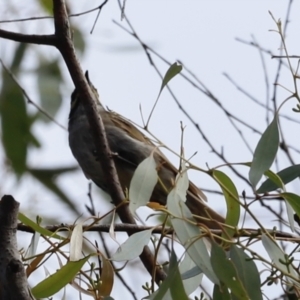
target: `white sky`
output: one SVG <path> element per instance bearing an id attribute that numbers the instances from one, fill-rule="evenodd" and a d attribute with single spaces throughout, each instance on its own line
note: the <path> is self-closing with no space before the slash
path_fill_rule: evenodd
<path id="1" fill-rule="evenodd" d="M 265 103 L 266 99 L 266 89 L 260 56 L 256 49 L 237 42 L 235 37 L 250 41 L 253 35 L 260 45 L 276 54 L 280 44 L 279 35 L 268 30 L 277 28 L 267 11 L 271 11 L 275 17 L 285 20 L 288 1 L 259 0 L 245 1 L 173 1 L 127 0 L 126 13 L 132 24 L 142 40 L 169 61 L 174 62 L 179 58 L 213 92 L 228 110 L 261 131 L 266 127 L 265 111 L 251 102 L 236 90 L 221 73 L 226 72 L 253 96 Z M 136 40 L 111 22 L 115 20 L 126 26 L 120 19 L 120 13 L 116 1 L 110 0 L 103 10 L 92 35 L 88 34 L 93 24 L 96 13 L 72 19 L 84 33 L 88 48 L 81 60 L 83 69 L 89 70 L 91 80 L 98 89 L 102 102 L 114 110 L 141 125 L 139 106 L 141 104 L 145 118 L 147 117 L 157 96 L 161 82 Z M 229 162 L 243 162 L 251 160 L 251 154 L 246 148 L 222 111 L 209 99 L 178 76 L 169 84 L 181 103 L 205 132 L 218 150 L 224 147 L 224 152 Z M 178 151 L 180 144 L 180 120 L 185 124 L 184 146 L 187 158 L 198 151 L 192 162 L 203 168 L 217 166 L 222 162 L 212 153 L 194 127 L 180 111 L 168 92 L 164 90 L 150 124 L 150 131 L 171 148 Z M 38 124 L 34 129 L 43 143 L 43 148 L 30 152 L 29 163 L 33 167 L 69 165 L 76 163 L 68 147 L 67 133 L 54 125 L 50 126 Z M 28 195 L 28 202 L 21 202 L 23 211 L 50 217 L 54 214 L 60 222 L 74 222 L 74 215 L 66 215 L 64 206 L 54 201 L 54 195 L 45 192 L 42 187 L 35 185 Z M 62 186 L 78 204 L 80 210 L 86 215 L 84 205 L 88 203 L 87 194 L 87 180 L 79 173 L 59 180 Z M 295 2 L 292 8 L 288 33 L 286 41 L 290 54 L 299 54 L 299 2 Z M 66 71 L 67 86 L 63 107 L 56 118 L 67 127 L 69 99 L 73 86 Z M 191 172 L 190 176 L 196 184 L 204 188 L 218 188 L 207 175 Z M 271 92 L 277 66 L 277 61 L 265 55 Z M 79 2 L 72 1 L 72 12 L 80 12 L 99 5 L 98 1 Z M 51 33 L 51 23 L 42 21 L 38 32 L 34 21 L 26 29 L 26 33 Z M 224 199 L 213 196 L 209 200 L 209 204 L 222 213 L 225 206 Z M 18 200 L 24 198 L 28 184 L 33 184 L 32 180 L 26 179 L 14 194 Z M 258 204 L 256 214 L 271 228 L 275 225 L 273 216 L 268 218 Z M 253 150 L 260 136 L 241 127 Z M 297 145 L 294 141 L 299 139 L 290 123 L 286 124 L 286 134 L 291 144 Z M 1 40 L 0 56 L 8 59 L 11 44 Z M 292 88 L 292 80 L 288 71 L 284 71 L 280 81 L 284 86 Z M 1 192 L 10 194 L 15 185 L 15 181 L 7 178 Z M 37 10 L 29 6 L 18 12 L 21 17 L 36 15 Z M 240 193 L 245 189 L 250 196 L 252 192 L 244 183 L 232 177 Z M 296 103 L 292 101 L 282 110 L 288 115 L 296 119 L 297 115 L 291 112 L 291 107 Z M 9 5 L 1 3 L 0 8 L 4 14 L 0 13 L 0 19 L 8 19 L 5 10 Z M 56 50 L 43 47 L 44 55 L 57 56 Z M 279 89 L 278 98 L 280 104 L 289 94 Z M 29 82 L 28 91 L 34 95 L 35 84 L 22 77 L 24 82 Z M 168 66 L 155 59 L 162 73 L 166 72 Z M 278 295 L 279 288 L 275 290 L 273 286 L 266 296 L 272 297 Z M 141 283 L 136 283 L 138 299 L 144 295 L 140 288 Z M 286 159 L 281 155 L 280 168 L 288 167 Z M 16 28 L 0 26 L 2 28 L 12 28 L 24 31 L 23 24 L 18 24 Z M 291 191 L 299 192 L 299 188 L 293 183 Z M 29 61 L 34 62 L 33 50 Z M 171 157 L 174 163 L 178 164 L 176 157 Z M 231 175 L 225 167 L 223 171 Z M 249 171 L 242 168 L 245 175 Z"/>

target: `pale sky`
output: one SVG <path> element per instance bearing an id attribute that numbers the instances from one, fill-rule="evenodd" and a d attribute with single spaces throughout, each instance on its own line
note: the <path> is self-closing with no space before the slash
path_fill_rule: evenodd
<path id="1" fill-rule="evenodd" d="M 236 38 L 251 41 L 255 40 L 264 48 L 270 50 L 275 54 L 279 54 L 280 38 L 278 34 L 269 30 L 276 29 L 276 25 L 267 11 L 271 11 L 275 18 L 285 21 L 288 1 L 271 0 L 217 1 L 126 0 L 126 14 L 142 41 L 151 47 L 171 63 L 180 60 L 210 89 L 228 111 L 237 116 L 261 131 L 266 127 L 266 111 L 242 95 L 222 74 L 227 73 L 244 89 L 265 104 L 267 94 L 260 54 L 257 49 L 238 42 Z M 126 22 L 120 20 L 120 13 L 116 1 L 110 0 L 103 10 L 91 36 L 90 32 L 97 13 L 71 19 L 84 33 L 88 51 L 81 58 L 82 67 L 89 70 L 91 80 L 97 88 L 103 104 L 137 123 L 142 125 L 139 108 L 140 104 L 146 119 L 160 90 L 161 80 L 150 65 L 144 52 L 136 40 L 112 22 L 113 19 L 126 27 Z M 209 99 L 185 81 L 182 77 L 178 76 L 169 85 L 183 106 L 205 132 L 218 151 L 222 148 L 229 162 L 244 162 L 252 160 L 252 156 L 222 111 Z M 180 111 L 167 90 L 164 89 L 150 124 L 150 131 L 172 149 L 179 152 L 181 131 L 180 120 L 185 125 L 184 142 L 186 158 L 198 153 L 191 161 L 202 168 L 218 166 L 221 162 L 209 149 L 193 125 Z M 67 133 L 55 125 L 43 125 L 39 124 L 34 129 L 42 142 L 44 148 L 31 151 L 28 162 L 33 167 L 67 166 L 77 164 L 68 147 Z M 27 186 L 34 182 L 29 178 L 21 182 L 21 188 L 16 189 L 14 196 L 18 199 L 24 198 L 24 193 L 29 195 L 27 201 L 22 200 L 21 209 L 26 212 L 30 209 L 33 216 L 37 214 L 49 217 L 54 214 L 60 221 L 73 223 L 75 216 L 65 214 L 65 207 L 57 202 L 53 203 L 55 196 L 48 193 L 40 186 L 35 185 L 32 191 L 27 192 Z M 84 205 L 88 203 L 87 194 L 87 182 L 82 172 L 59 179 L 59 183 L 78 204 L 79 209 L 87 216 Z M 300 6 L 299 2 L 294 2 L 286 42 L 290 54 L 299 54 L 299 43 L 298 43 L 300 20 L 298 13 Z M 56 118 L 62 124 L 67 126 L 69 106 L 69 97 L 74 87 L 66 71 L 65 76 L 68 86 L 64 88 L 64 104 Z M 210 189 L 219 188 L 208 176 L 191 171 L 189 175 L 197 186 Z M 269 77 L 270 93 L 272 93 L 277 61 L 265 55 L 265 61 Z M 51 21 L 44 21 L 37 32 L 35 23 L 27 23 L 26 33 L 51 33 Z M 72 3 L 72 12 L 77 13 L 99 5 L 98 1 Z M 222 197 L 209 196 L 209 205 L 224 214 L 225 202 Z M 273 216 L 266 216 L 266 212 L 257 204 L 256 213 L 270 229 L 275 225 Z M 252 149 L 256 146 L 259 136 L 251 131 L 239 125 Z M 221 168 L 235 181 L 239 193 L 246 189 L 247 194 L 251 196 L 251 191 L 245 183 L 235 178 L 226 168 Z M 300 138 L 294 137 L 296 124 L 287 122 L 285 135 L 290 143 Z M 279 83 L 288 88 L 293 88 L 290 72 L 285 69 Z M 9 58 L 8 50 L 11 46 L 2 39 L 0 51 L 1 57 Z M 291 107 L 295 106 L 294 99 L 281 111 L 297 120 L 297 115 L 291 112 Z M 10 193 L 16 182 L 12 179 L 5 182 L 2 193 Z M 27 78 L 21 78 L 24 83 L 28 83 L 28 90 L 34 98 L 36 85 Z M 138 299 L 145 295 L 140 287 L 144 279 L 137 283 L 135 274 L 133 275 L 136 288 Z M 280 104 L 290 94 L 279 88 L 277 98 Z M 153 57 L 163 75 L 169 67 L 153 56 Z M 280 287 L 275 290 L 273 286 L 266 294 L 271 298 L 279 295 Z M 57 50 L 44 47 L 44 55 L 57 56 Z M 280 154 L 279 168 L 290 166 L 285 157 Z M 25 16 L 36 15 L 37 10 L 28 6 L 24 11 Z M 297 185 L 293 184 L 289 186 L 292 192 L 299 192 Z M 22 25 L 18 23 L 16 27 L 0 27 L 21 30 Z M 178 165 L 178 159 L 171 155 L 172 161 Z M 248 169 L 244 167 L 240 169 L 246 176 Z M 28 61 L 34 62 L 33 51 Z M 7 3 L 1 3 L 0 7 L 7 7 Z M 117 290 L 112 294 L 118 299 Z M 0 13 L 0 19 L 8 18 Z M 103 206 L 99 208 L 103 214 Z M 112 248 L 118 248 L 115 243 Z M 96 199 L 99 194 L 95 192 Z"/>

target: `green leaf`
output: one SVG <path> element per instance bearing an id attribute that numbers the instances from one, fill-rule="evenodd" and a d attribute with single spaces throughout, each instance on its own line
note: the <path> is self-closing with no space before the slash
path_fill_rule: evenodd
<path id="1" fill-rule="evenodd" d="M 298 277 L 295 271 L 293 266 L 291 265 L 288 266 L 287 261 L 287 256 L 278 245 L 278 244 L 265 234 L 262 234 L 262 243 L 264 247 L 272 261 L 272 262 L 276 267 L 278 269 L 285 273 L 293 275 L 294 277 Z"/>
<path id="2" fill-rule="evenodd" d="M 300 216 L 300 197 L 298 195 L 291 193 L 281 193 L 280 195 L 289 203 L 298 216 Z"/>
<path id="3" fill-rule="evenodd" d="M 138 166 L 134 173 L 130 183 L 129 192 L 129 208 L 132 214 L 135 214 L 136 209 L 141 206 L 145 206 L 149 201 L 153 192 L 155 185 L 157 184 L 158 178 L 156 167 L 156 163 L 152 152 L 152 154 L 141 162 Z"/>
<path id="4" fill-rule="evenodd" d="M 259 193 L 264 193 L 268 191 L 268 187 L 276 186 L 275 187 L 274 189 L 276 189 L 280 188 L 284 190 L 285 188 L 284 184 L 280 177 L 275 173 L 270 170 L 267 171 L 263 174 L 269 178 L 261 185 L 259 189 L 257 189 L 256 193 L 261 194 Z"/>
<path id="5" fill-rule="evenodd" d="M 237 271 L 239 277 L 242 283 L 250 298 L 251 299 L 259 300 L 263 300 L 261 289 L 260 275 L 257 269 L 256 265 L 244 251 L 243 249 L 233 245 L 231 246 L 229 255 Z"/>
<path id="6" fill-rule="evenodd" d="M 62 202 L 69 206 L 76 214 L 80 215 L 81 213 L 71 199 L 69 199 L 67 195 L 61 190 L 55 182 L 56 177 L 66 172 L 69 172 L 74 171 L 78 169 L 77 165 L 76 167 L 57 168 L 53 169 L 41 169 L 27 168 L 27 171 L 34 177 L 39 181 L 62 200 Z"/>
<path id="7" fill-rule="evenodd" d="M 196 289 L 201 283 L 203 276 L 203 274 L 199 267 L 197 266 L 196 265 L 190 257 L 189 255 L 185 255 L 184 259 L 183 260 L 179 265 L 179 269 L 183 283 L 186 294 L 188 295 L 195 291 Z M 195 272 L 196 268 L 198 270 Z"/>
<path id="8" fill-rule="evenodd" d="M 240 211 L 239 196 L 236 188 L 234 184 L 228 176 L 224 173 L 218 170 L 213 170 L 212 174 L 214 178 L 219 184 L 223 192 L 224 196 L 226 200 L 227 208 L 227 212 L 226 219 L 225 223 L 231 226 L 236 227 L 238 224 L 240 215 Z M 223 228 L 226 232 L 227 233 L 222 233 L 222 236 L 227 239 L 229 239 L 234 236 L 235 231 L 227 228 Z"/>
<path id="9" fill-rule="evenodd" d="M 182 199 L 182 192 L 176 193 L 176 186 L 169 194 L 167 198 L 167 203 L 168 211 L 172 214 L 171 222 L 174 229 L 179 240 L 186 251 L 190 257 L 194 262 L 209 279 L 214 283 L 219 283 L 217 278 L 213 271 L 211 264 L 209 255 L 204 240 L 200 238 L 201 236 L 201 231 L 198 226 L 191 224 L 194 220 L 192 215 L 185 203 Z"/>
<path id="10" fill-rule="evenodd" d="M 28 47 L 28 44 L 24 43 L 19 43 L 17 48 L 16 49 L 15 53 L 11 66 L 11 71 L 16 74 L 19 70 L 20 72 L 20 66 L 22 62 L 26 51 Z"/>
<path id="11" fill-rule="evenodd" d="M 2 133 L 2 142 L 7 159 L 7 160 L 11 165 L 17 176 L 21 176 L 26 169 L 27 149 L 31 142 L 37 140 L 30 131 L 33 120 L 27 113 L 25 100 L 22 91 L 5 69 L 3 67 L 2 78 L 2 89 L 0 93 L 0 110 Z M 20 64 L 23 58 L 26 47 L 24 44 L 20 44 L 14 54 L 12 65 L 12 70 L 16 76 L 19 71 Z"/>
<path id="12" fill-rule="evenodd" d="M 56 293 L 64 287 L 73 280 L 76 275 L 81 269 L 85 263 L 91 256 L 87 256 L 87 257 L 79 261 L 73 262 L 69 262 L 65 265 L 60 268 L 57 272 L 47 278 L 36 285 L 31 291 L 35 298 L 43 298 L 50 297 Z"/>
<path id="13" fill-rule="evenodd" d="M 153 228 L 148 230 L 146 230 L 132 234 L 119 248 L 115 254 L 111 257 L 112 260 L 117 261 L 124 261 L 131 260 L 139 256 L 142 252 L 145 246 L 149 243 L 152 233 Z"/>
<path id="14" fill-rule="evenodd" d="M 287 184 L 297 178 L 300 177 L 300 164 L 292 166 L 282 170 L 276 174 L 284 184 Z M 280 182 L 273 180 L 271 177 L 264 182 L 263 183 L 257 191 L 257 193 L 265 193 L 270 192 L 283 187 L 278 183 Z"/>
<path id="15" fill-rule="evenodd" d="M 53 1 L 51 0 L 39 0 L 41 6 L 48 14 L 53 15 Z"/>
<path id="16" fill-rule="evenodd" d="M 47 113 L 53 117 L 55 116 L 61 106 L 62 102 L 62 96 L 60 91 L 60 87 L 63 79 L 60 71 L 59 64 L 57 60 L 49 62 L 45 61 L 41 62 L 37 70 L 38 75 L 37 80 L 38 89 L 42 106 L 42 107 Z M 46 122 L 52 121 L 47 117 L 42 114 L 40 114 L 41 119 Z"/>
<path id="17" fill-rule="evenodd" d="M 167 278 L 166 278 L 160 286 L 157 292 L 153 294 L 148 298 L 151 300 L 164 300 L 166 295 L 169 290 L 172 298 L 173 299 L 177 299 L 188 300 L 188 298 L 185 292 L 182 281 L 180 273 L 178 268 L 178 264 L 175 252 L 172 250 L 170 262 L 170 265 Z"/>
<path id="18" fill-rule="evenodd" d="M 229 292 L 227 288 L 224 284 L 221 284 L 221 288 L 220 286 L 215 284 L 214 286 L 213 295 L 213 300 L 232 300 L 232 299 Z"/>
<path id="19" fill-rule="evenodd" d="M 253 187 L 255 188 L 257 184 L 266 170 L 270 168 L 276 156 L 279 144 L 279 133 L 277 121 L 277 116 L 276 114 L 273 120 L 262 135 L 255 150 L 253 159 L 249 173 L 249 179 Z"/>
<path id="20" fill-rule="evenodd" d="M 70 243 L 69 260 L 72 261 L 77 261 L 81 259 L 82 257 L 83 236 L 83 225 L 80 221 L 78 224 L 76 224 L 72 231 L 70 239 Z"/>
<path id="21" fill-rule="evenodd" d="M 180 73 L 182 69 L 182 65 L 181 65 L 176 62 L 170 66 L 165 75 L 163 79 L 159 94 L 160 95 L 165 86 L 169 83 L 171 79 L 175 77 L 176 75 Z"/>
<path id="22" fill-rule="evenodd" d="M 42 227 L 35 222 L 30 219 L 23 214 L 19 212 L 18 216 L 18 220 L 22 223 L 30 227 L 35 231 L 43 235 L 61 240 L 63 240 L 66 238 L 58 234 L 50 231 L 45 228 Z"/>
<path id="23" fill-rule="evenodd" d="M 226 258 L 226 254 L 224 250 L 214 242 L 212 244 L 211 258 L 211 262 L 213 269 L 219 280 L 225 284 L 238 299 L 243 300 L 249 300 L 250 298 L 245 289 L 232 262 Z"/>

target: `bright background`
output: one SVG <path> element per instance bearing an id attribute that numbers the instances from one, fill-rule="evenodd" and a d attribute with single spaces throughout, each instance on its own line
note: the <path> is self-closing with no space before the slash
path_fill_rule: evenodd
<path id="1" fill-rule="evenodd" d="M 236 37 L 247 41 L 257 41 L 261 46 L 275 54 L 279 54 L 280 36 L 272 30 L 277 28 L 268 11 L 284 22 L 289 1 L 229 1 L 173 1 L 127 0 L 125 12 L 142 41 L 172 63 L 179 59 L 209 88 L 227 110 L 262 132 L 267 126 L 265 110 L 241 94 L 224 76 L 224 72 L 228 74 L 242 87 L 262 103 L 271 98 L 278 61 L 264 55 L 268 75 L 269 95 L 266 86 L 259 50 L 239 42 Z M 98 90 L 103 104 L 137 123 L 142 124 L 139 105 L 141 105 L 144 117 L 147 118 L 160 89 L 161 80 L 151 66 L 140 44 L 132 37 L 113 23 L 113 19 L 126 27 L 126 22 L 122 21 L 117 2 L 110 0 L 103 10 L 91 36 L 90 32 L 97 12 L 70 19 L 85 33 L 86 51 L 80 59 L 83 69 L 88 69 L 91 79 Z M 219 107 L 211 100 L 194 88 L 178 75 L 169 85 L 182 105 L 206 134 L 216 149 L 223 152 L 229 162 L 245 162 L 252 160 L 252 155 Z M 222 162 L 210 150 L 191 122 L 185 117 L 165 88 L 150 123 L 150 131 L 173 150 L 180 152 L 180 120 L 186 127 L 184 134 L 184 145 L 186 157 L 194 155 L 192 162 L 202 168 L 219 166 Z M 57 222 L 72 223 L 77 216 L 71 213 L 51 194 L 28 176 L 19 183 L 13 178 L 2 177 L 1 194 L 13 194 L 21 204 L 21 210 L 34 218 L 37 214 Z M 33 128 L 43 145 L 43 149 L 33 149 L 29 154 L 28 164 L 33 167 L 69 166 L 76 164 L 68 146 L 68 133 L 55 125 L 39 124 Z M 88 216 L 84 206 L 89 203 L 87 195 L 88 185 L 84 175 L 79 172 L 58 178 L 58 183 L 77 204 L 84 217 Z M 299 15 L 300 3 L 296 1 L 292 7 L 286 41 L 290 55 L 300 53 L 298 40 L 300 21 Z M 0 4 L 0 20 L 7 19 L 6 11 L 11 7 L 18 6 L 14 18 L 41 15 L 35 1 L 20 3 L 16 1 L 5 1 Z M 44 34 L 52 32 L 52 20 L 38 21 L 13 24 L 1 24 L 1 28 L 27 33 Z M 31 56 L 24 63 L 24 69 L 29 71 L 19 79 L 33 100 L 38 101 L 33 75 L 36 51 L 31 51 Z M 70 97 L 73 85 L 65 68 L 65 83 L 63 87 L 64 101 L 56 119 L 67 128 Z M 218 189 L 217 185 L 207 176 L 197 172 L 190 172 L 189 176 L 197 185 L 205 189 Z M 275 226 L 274 218 L 258 204 L 253 208 L 257 217 L 269 228 Z M 72 13 L 81 12 L 99 5 L 99 0 L 87 2 L 69 1 Z M 298 133 L 294 123 L 286 122 L 284 134 L 289 143 L 297 147 Z M 135 286 L 138 299 L 145 295 L 139 286 L 148 278 L 133 275 L 126 278 L 131 286 Z M 225 204 L 224 198 L 208 194 L 209 205 L 224 214 Z M 239 125 L 253 151 L 260 136 Z M 244 189 L 248 195 L 252 195 L 251 189 L 242 181 L 233 176 L 228 169 L 222 168 L 234 181 L 240 194 Z M 1 59 L 9 61 L 12 42 L 1 40 L 0 51 Z M 284 86 L 292 89 L 292 78 L 285 66 L 279 81 Z M 296 105 L 294 99 L 282 108 L 282 113 L 297 119 L 297 115 L 290 110 Z M 277 99 L 279 104 L 290 94 L 278 87 Z M 160 70 L 164 75 L 169 66 L 152 56 Z M 44 55 L 58 57 L 57 50 L 43 46 Z M 285 157 L 279 152 L 279 169 L 289 166 Z M 266 294 L 271 298 L 279 295 L 280 287 L 275 290 L 273 286 Z M 99 200 L 98 212 L 103 213 L 109 208 Z M 290 191 L 299 192 L 298 184 L 290 184 Z M 178 166 L 178 157 L 167 154 L 174 163 Z M 93 188 L 95 204 L 99 196 L 98 189 Z M 117 298 L 123 292 L 121 288 L 112 295 Z M 247 175 L 248 169 L 244 167 L 240 171 Z M 255 225 L 247 219 L 247 227 Z M 271 207 L 279 208 L 276 201 Z M 118 245 L 113 244 L 114 252 Z M 36 109 L 28 106 L 32 112 Z M 25 248 L 27 242 L 22 239 Z"/>

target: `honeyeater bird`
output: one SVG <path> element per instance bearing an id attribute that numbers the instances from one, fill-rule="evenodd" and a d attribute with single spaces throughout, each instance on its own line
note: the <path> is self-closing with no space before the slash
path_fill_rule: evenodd
<path id="1" fill-rule="evenodd" d="M 135 171 L 138 165 L 152 153 L 155 147 L 154 156 L 157 166 L 157 170 L 159 179 L 153 191 L 150 201 L 166 205 L 166 201 L 168 193 L 173 187 L 178 171 L 165 156 L 140 130 L 127 120 L 121 116 L 104 108 L 99 99 L 98 92 L 89 79 L 88 73 L 86 71 L 86 78 L 92 91 L 95 95 L 97 110 L 102 119 L 110 149 L 113 154 L 115 164 L 121 186 L 124 191 L 129 188 L 130 182 Z M 102 168 L 97 152 L 92 135 L 90 133 L 90 127 L 83 103 L 84 99 L 81 98 L 76 88 L 71 97 L 71 105 L 68 128 L 69 134 L 69 144 L 72 152 L 87 178 L 91 179 L 94 183 L 106 192 L 109 192 L 106 183 L 106 172 Z M 220 229 L 219 223 L 224 223 L 224 218 L 206 205 L 201 196 L 204 194 L 190 181 L 187 193 L 186 204 L 194 216 L 206 217 L 206 221 L 198 217 L 197 221 L 212 229 Z"/>

